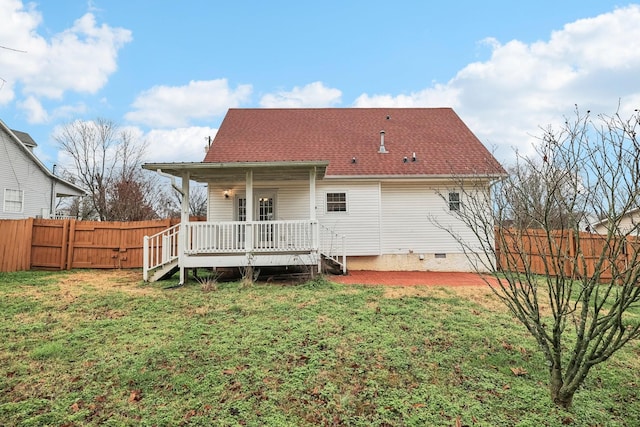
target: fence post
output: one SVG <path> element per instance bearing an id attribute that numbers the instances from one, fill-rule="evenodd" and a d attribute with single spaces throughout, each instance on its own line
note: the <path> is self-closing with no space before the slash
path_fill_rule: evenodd
<path id="1" fill-rule="evenodd" d="M 66 266 L 66 260 L 68 244 L 69 236 L 69 220 L 64 218 L 63 223 L 62 237 L 61 248 L 59 268 L 60 270 L 64 270 Z"/>
<path id="2" fill-rule="evenodd" d="M 28 269 L 31 270 L 31 265 L 33 246 L 33 238 L 34 218 L 27 218 L 27 225 L 26 229 L 27 233 L 26 240 L 28 243 L 28 249 L 25 254 L 27 258 L 25 263 Z"/>
<path id="3" fill-rule="evenodd" d="M 71 270 L 73 266 L 73 256 L 75 239 L 76 219 L 71 219 L 70 221 L 69 234 L 67 251 L 66 268 L 67 270 Z"/>

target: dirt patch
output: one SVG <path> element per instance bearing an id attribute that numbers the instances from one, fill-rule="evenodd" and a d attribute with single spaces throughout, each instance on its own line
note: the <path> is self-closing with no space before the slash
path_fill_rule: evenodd
<path id="1" fill-rule="evenodd" d="M 91 270 L 77 270 L 72 272 L 69 276 L 61 278 L 58 283 L 62 292 L 67 292 L 72 295 L 76 295 L 83 292 L 86 287 L 92 288 L 92 291 L 105 292 L 119 291 L 129 293 L 140 295 L 148 295 L 157 293 L 157 290 L 149 286 L 142 286 L 142 275 L 140 271 L 134 270 L 103 270 L 99 271 Z"/>

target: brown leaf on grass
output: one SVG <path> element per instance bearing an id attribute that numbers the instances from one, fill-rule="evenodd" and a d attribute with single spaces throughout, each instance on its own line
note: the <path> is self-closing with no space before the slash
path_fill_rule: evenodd
<path id="1" fill-rule="evenodd" d="M 460 417 L 461 416 L 457 416 L 455 422 L 455 426 L 458 427 L 462 427 L 462 423 Z"/>
<path id="2" fill-rule="evenodd" d="M 528 374 L 528 373 L 525 369 L 520 367 L 515 367 L 517 368 L 510 368 L 510 369 L 516 377 L 517 376 L 523 376 Z"/>
<path id="3" fill-rule="evenodd" d="M 504 389 L 502 390 L 508 390 L 510 389 L 510 385 L 509 384 L 505 384 L 502 388 Z"/>
<path id="4" fill-rule="evenodd" d="M 130 392 L 130 395 L 128 401 L 131 403 L 140 401 L 142 398 L 142 394 L 141 390 L 134 390 Z"/>
<path id="5" fill-rule="evenodd" d="M 73 413 L 78 412 L 81 408 L 81 402 L 74 402 L 76 403 L 72 404 L 70 408 Z"/>
<path id="6" fill-rule="evenodd" d="M 565 417 L 564 419 L 563 417 L 562 424 L 565 425 L 569 425 L 574 423 L 574 420 L 570 417 Z"/>
<path id="7" fill-rule="evenodd" d="M 513 348 L 513 346 L 505 341 L 502 342 L 502 347 L 506 350 L 511 351 Z"/>
<path id="8" fill-rule="evenodd" d="M 231 375 L 235 374 L 236 370 L 232 368 L 230 369 L 226 369 L 221 372 L 225 375 Z"/>
<path id="9" fill-rule="evenodd" d="M 425 404 L 421 403 L 415 403 L 417 404 L 413 404 L 413 408 L 420 408 L 425 407 Z"/>

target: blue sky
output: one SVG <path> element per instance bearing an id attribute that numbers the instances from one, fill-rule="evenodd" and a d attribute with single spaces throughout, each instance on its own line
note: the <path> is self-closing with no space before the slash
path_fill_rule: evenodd
<path id="1" fill-rule="evenodd" d="M 619 103 L 624 112 L 640 107 L 640 5 L 607 1 L 550 1 L 524 2 L 482 1 L 432 2 L 420 1 L 335 1 L 311 2 L 289 1 L 167 1 L 73 0 L 24 2 L 19 0 L 0 0 L 0 46 L 27 52 L 0 49 L 0 117 L 9 127 L 30 133 L 39 144 L 38 155 L 48 165 L 63 163 L 52 136 L 60 125 L 78 119 L 108 118 L 134 131 L 147 146 L 147 161 L 200 161 L 204 156 L 205 137 L 214 135 L 228 107 L 453 107 L 478 137 L 506 164 L 513 158 L 513 147 L 527 153 L 539 132 L 539 127 L 562 120 L 563 115 L 571 114 L 575 104 L 598 113 L 614 113 Z"/>

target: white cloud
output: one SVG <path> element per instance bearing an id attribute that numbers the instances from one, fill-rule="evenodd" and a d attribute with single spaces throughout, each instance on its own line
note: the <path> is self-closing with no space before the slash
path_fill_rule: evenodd
<path id="1" fill-rule="evenodd" d="M 294 87 L 290 92 L 281 91 L 274 94 L 268 94 L 263 96 L 260 101 L 260 106 L 267 108 L 297 108 L 314 107 L 318 108 L 334 106 L 340 103 L 342 93 L 339 89 L 325 87 L 322 82 L 317 81 L 306 85 L 302 87 Z"/>
<path id="2" fill-rule="evenodd" d="M 31 2 L 26 7 L 20 0 L 1 0 L 0 5 L 0 16 L 3 16 L 3 23 L 0 27 L 0 38 L 3 46 L 22 51 L 18 52 L 7 50 L 0 56 L 0 68 L 7 83 L 0 93 L 0 103 L 6 104 L 15 98 L 17 86 L 20 92 L 38 99 L 43 98 L 60 99 L 66 91 L 89 93 L 95 93 L 105 85 L 109 77 L 117 68 L 116 58 L 119 50 L 132 39 L 130 30 L 114 28 L 104 24 L 98 25 L 93 14 L 88 13 L 75 21 L 72 27 L 52 36 L 49 40 L 37 33 L 42 21 L 42 16 Z"/>
<path id="3" fill-rule="evenodd" d="M 208 144 L 208 137 L 214 138 L 218 129 L 207 127 L 187 127 L 168 130 L 152 130 L 144 136 L 147 145 L 145 158 L 150 162 L 199 162 L 203 160 L 206 154 L 205 148 Z"/>
<path id="4" fill-rule="evenodd" d="M 49 118 L 48 114 L 41 104 L 39 100 L 32 96 L 30 96 L 25 99 L 17 103 L 18 107 L 25 112 L 27 117 L 27 121 L 32 124 L 40 124 L 48 122 Z"/>
<path id="5" fill-rule="evenodd" d="M 551 34 L 549 40 L 528 44 L 515 40 L 502 44 L 494 39 L 484 40 L 492 49 L 489 60 L 468 64 L 449 82 L 407 95 L 363 94 L 353 104 L 358 107 L 401 106 L 412 107 L 429 107 L 452 106 L 479 138 L 489 147 L 496 146 L 500 160 L 510 160 L 513 146 L 527 153 L 540 133 L 539 127 L 561 122 L 564 115 L 570 115 L 576 103 L 583 110 L 589 109 L 593 112 L 612 113 L 617 109 L 619 100 L 622 108 L 632 110 L 639 107 L 640 93 L 640 27 L 640 6 L 634 5 L 591 18 L 576 21 Z"/>
<path id="6" fill-rule="evenodd" d="M 234 90 L 230 88 L 226 79 L 218 79 L 206 81 L 191 81 L 187 86 L 156 86 L 140 94 L 133 103 L 135 110 L 126 114 L 125 118 L 131 122 L 160 128 L 177 127 L 184 127 L 189 125 L 193 119 L 207 119 L 224 114 L 229 107 L 236 107 L 248 100 L 252 90 L 251 85 L 240 85 Z"/>

